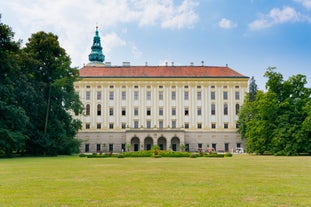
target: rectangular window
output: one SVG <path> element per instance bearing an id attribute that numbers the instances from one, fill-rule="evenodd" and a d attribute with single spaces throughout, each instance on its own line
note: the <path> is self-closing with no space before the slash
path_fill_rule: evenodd
<path id="1" fill-rule="evenodd" d="M 109 129 L 113 129 L 114 128 L 114 124 L 113 123 L 109 123 Z"/>
<path id="2" fill-rule="evenodd" d="M 146 127 L 149 128 L 151 128 L 151 121 L 148 120 L 146 123 Z"/>
<path id="3" fill-rule="evenodd" d="M 112 116 L 114 115 L 114 111 L 113 108 L 109 108 L 109 115 Z"/>
<path id="4" fill-rule="evenodd" d="M 109 93 L 109 100 L 114 100 L 114 93 L 115 92 L 111 91 Z"/>
<path id="5" fill-rule="evenodd" d="M 101 91 L 97 91 L 97 100 L 101 100 Z"/>
<path id="6" fill-rule="evenodd" d="M 189 123 L 185 123 L 185 128 L 189 128 Z"/>
<path id="7" fill-rule="evenodd" d="M 212 143 L 212 147 L 215 152 L 217 150 L 216 145 L 216 143 Z"/>
<path id="8" fill-rule="evenodd" d="M 109 152 L 113 152 L 113 144 L 109 144 Z"/>
<path id="9" fill-rule="evenodd" d="M 100 144 L 96 144 L 96 151 L 99 152 L 101 151 L 101 145 Z"/>
<path id="10" fill-rule="evenodd" d="M 184 93 L 184 100 L 189 100 L 189 93 L 190 92 L 186 91 Z"/>
<path id="11" fill-rule="evenodd" d="M 85 152 L 88 153 L 89 151 L 89 144 L 85 144 Z"/>
<path id="12" fill-rule="evenodd" d="M 240 93 L 241 92 L 237 91 L 235 93 L 235 100 L 239 100 L 240 98 Z"/>
<path id="13" fill-rule="evenodd" d="M 172 128 L 176 128 L 176 120 L 172 120 Z"/>
<path id="14" fill-rule="evenodd" d="M 88 123 L 86 123 L 85 127 L 86 129 L 90 129 L 90 124 Z"/>
<path id="15" fill-rule="evenodd" d="M 86 115 L 89 116 L 90 114 L 90 104 L 87 104 L 86 107 Z"/>
<path id="16" fill-rule="evenodd" d="M 200 123 L 198 123 L 197 126 L 197 128 L 201 129 L 202 128 L 202 124 Z"/>
<path id="17" fill-rule="evenodd" d="M 229 143 L 225 143 L 224 146 L 225 150 L 223 151 L 228 152 L 229 152 Z"/>
<path id="18" fill-rule="evenodd" d="M 163 91 L 159 91 L 159 100 L 163 100 Z"/>
<path id="19" fill-rule="evenodd" d="M 197 115 L 200 116 L 202 115 L 202 111 L 201 107 L 198 107 L 197 110 Z"/>
<path id="20" fill-rule="evenodd" d="M 121 113 L 122 116 L 126 116 L 126 108 L 122 108 Z"/>
<path id="21" fill-rule="evenodd" d="M 211 105 L 211 115 L 215 115 L 215 104 L 213 102 Z"/>
<path id="22" fill-rule="evenodd" d="M 215 129 L 216 128 L 216 124 L 214 123 L 212 123 L 211 126 L 212 129 Z"/>
<path id="23" fill-rule="evenodd" d="M 134 91 L 134 100 L 139 100 L 139 92 L 138 91 Z"/>
<path id="24" fill-rule="evenodd" d="M 224 123 L 224 128 L 227 129 L 228 129 L 228 123 Z"/>
<path id="25" fill-rule="evenodd" d="M 149 116 L 151 115 L 151 109 L 149 108 L 147 108 L 146 115 Z"/>
<path id="26" fill-rule="evenodd" d="M 173 91 L 171 93 L 171 98 L 172 100 L 176 100 L 176 93 L 177 92 Z"/>
<path id="27" fill-rule="evenodd" d="M 147 91 L 146 94 L 146 98 L 147 100 L 151 100 L 151 91 Z"/>
<path id="28" fill-rule="evenodd" d="M 238 105 L 237 103 L 235 106 L 236 115 L 238 115 L 240 107 L 239 103 Z"/>
<path id="29" fill-rule="evenodd" d="M 211 100 L 215 100 L 215 91 L 211 91 Z"/>
<path id="30" fill-rule="evenodd" d="M 163 120 L 160 120 L 159 123 L 159 128 L 163 128 Z"/>
<path id="31" fill-rule="evenodd" d="M 187 106 L 184 110 L 185 117 L 186 116 L 190 115 L 189 114 L 189 110 Z"/>
<path id="32" fill-rule="evenodd" d="M 125 129 L 126 127 L 126 123 L 122 123 L 121 126 L 122 129 Z"/>
<path id="33" fill-rule="evenodd" d="M 90 91 L 86 91 L 86 100 L 90 100 Z"/>
<path id="34" fill-rule="evenodd" d="M 101 123 L 97 123 L 97 129 L 101 129 Z"/>
<path id="35" fill-rule="evenodd" d="M 134 108 L 134 116 L 138 116 L 138 108 Z"/>
<path id="36" fill-rule="evenodd" d="M 122 100 L 126 100 L 126 91 L 123 91 L 121 92 Z"/>
<path id="37" fill-rule="evenodd" d="M 101 104 L 98 104 L 97 107 L 97 115 L 100 116 L 101 114 Z"/>
<path id="38" fill-rule="evenodd" d="M 172 116 L 175 116 L 176 114 L 176 108 L 172 108 Z"/>
<path id="39" fill-rule="evenodd" d="M 163 108 L 159 108 L 159 116 L 163 116 Z"/>
<path id="40" fill-rule="evenodd" d="M 139 122 L 138 121 L 134 121 L 134 128 L 139 128 Z"/>
<path id="41" fill-rule="evenodd" d="M 225 103 L 224 106 L 224 115 L 228 115 L 228 104 Z"/>
<path id="42" fill-rule="evenodd" d="M 198 143 L 198 149 L 202 149 L 202 143 Z"/>
<path id="43" fill-rule="evenodd" d="M 229 92 L 225 91 L 223 93 L 223 99 L 226 100 L 228 99 L 228 93 Z"/>
<path id="44" fill-rule="evenodd" d="M 202 95 L 201 91 L 198 91 L 197 94 L 197 100 L 201 100 L 202 99 Z"/>

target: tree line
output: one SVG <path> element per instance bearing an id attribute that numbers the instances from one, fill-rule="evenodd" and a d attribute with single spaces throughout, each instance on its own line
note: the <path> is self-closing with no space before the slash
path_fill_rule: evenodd
<path id="1" fill-rule="evenodd" d="M 300 74 L 292 76 L 285 81 L 281 73 L 277 72 L 275 67 L 268 67 L 264 76 L 268 79 L 266 83 L 266 92 L 258 90 L 254 78 L 251 78 L 249 86 L 249 92 L 246 96 L 245 101 L 239 113 L 239 132 L 243 138 L 247 139 L 247 152 L 260 154 L 291 155 L 297 155 L 303 153 L 310 154 L 311 152 L 311 89 L 306 87 L 307 81 L 306 76 Z"/>
<path id="2" fill-rule="evenodd" d="M 73 114 L 78 115 L 83 112 L 83 106 L 74 90 L 73 83 L 79 79 L 79 69 L 70 67 L 71 61 L 65 50 L 60 46 L 56 35 L 41 31 L 31 35 L 24 47 L 21 47 L 21 41 L 15 41 L 12 29 L 7 25 L 0 22 L 0 153 L 10 157 L 14 153 L 24 153 L 32 155 L 47 155 L 70 154 L 79 152 L 80 141 L 74 138 L 81 126 L 81 122 L 73 118 Z M 269 67 L 264 76 L 269 79 L 266 83 L 266 92 L 257 89 L 255 78 L 250 79 L 249 91 L 246 95 L 245 101 L 239 113 L 238 130 L 242 138 L 247 139 L 247 152 L 260 154 L 269 153 L 283 155 L 296 155 L 302 153 L 311 153 L 311 89 L 306 87 L 307 81 L 306 76 L 300 74 L 291 76 L 288 80 L 284 80 L 282 74 L 277 72 L 275 68 Z"/>
<path id="3" fill-rule="evenodd" d="M 77 132 L 81 127 L 81 121 L 72 118 L 72 114 L 81 114 L 83 110 L 83 106 L 74 90 L 73 83 L 78 80 L 79 74 L 79 69 L 70 67 L 71 61 L 65 50 L 60 46 L 57 35 L 41 31 L 31 35 L 24 47 L 21 47 L 21 41 L 15 41 L 12 29 L 7 25 L 0 22 L 0 153 L 10 157 L 14 153 L 25 153 L 33 155 L 46 155 L 71 154 L 79 151 L 80 141 L 74 138 Z"/>

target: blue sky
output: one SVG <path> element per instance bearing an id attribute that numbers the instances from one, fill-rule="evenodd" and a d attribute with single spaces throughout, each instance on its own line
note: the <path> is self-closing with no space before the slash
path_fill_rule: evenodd
<path id="1" fill-rule="evenodd" d="M 52 32 L 58 36 L 61 46 L 66 49 L 72 60 L 72 66 L 81 67 L 88 62 L 88 57 L 96 25 L 98 25 L 104 53 L 107 61 L 115 65 L 122 65 L 123 61 L 131 62 L 131 65 L 144 65 L 147 61 L 149 65 L 164 65 L 166 61 L 175 65 L 189 65 L 191 61 L 196 65 L 201 65 L 201 60 L 206 65 L 223 66 L 227 64 L 232 68 L 246 76 L 254 76 L 260 89 L 264 89 L 266 80 L 263 76 L 268 66 L 276 66 L 278 72 L 282 73 L 285 79 L 292 75 L 300 73 L 306 75 L 309 83 L 311 80 L 311 0 L 181 0 L 177 1 L 169 0 L 55 0 L 11 0 L 9 1 L 0 1 L 1 22 L 10 25 L 15 33 L 16 39 L 22 39 L 25 44 L 32 33 L 40 31 Z"/>

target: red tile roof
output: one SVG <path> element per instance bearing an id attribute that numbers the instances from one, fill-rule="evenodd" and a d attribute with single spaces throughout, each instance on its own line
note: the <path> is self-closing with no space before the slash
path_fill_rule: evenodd
<path id="1" fill-rule="evenodd" d="M 80 77 L 84 78 L 89 77 L 95 77 L 118 78 L 136 77 L 145 78 L 154 78 L 156 77 L 165 78 L 192 77 L 205 78 L 213 78 L 211 77 L 223 78 L 227 77 L 232 78 L 248 78 L 243 75 L 228 67 L 212 66 L 85 66 L 80 69 Z"/>

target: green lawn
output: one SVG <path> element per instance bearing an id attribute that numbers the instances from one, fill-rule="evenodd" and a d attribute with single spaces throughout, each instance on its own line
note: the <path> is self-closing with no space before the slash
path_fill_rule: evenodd
<path id="1" fill-rule="evenodd" d="M 80 158 L 76 156 L 44 158 L 28 158 L 0 159 L 0 206 L 10 207 L 14 206 L 18 207 L 57 206 L 61 207 L 90 206 L 153 206 L 219 206 L 242 207 L 271 206 L 288 207 L 311 206 L 311 157 L 285 157 L 263 156 L 235 155 L 231 158 L 115 158 Z"/>

